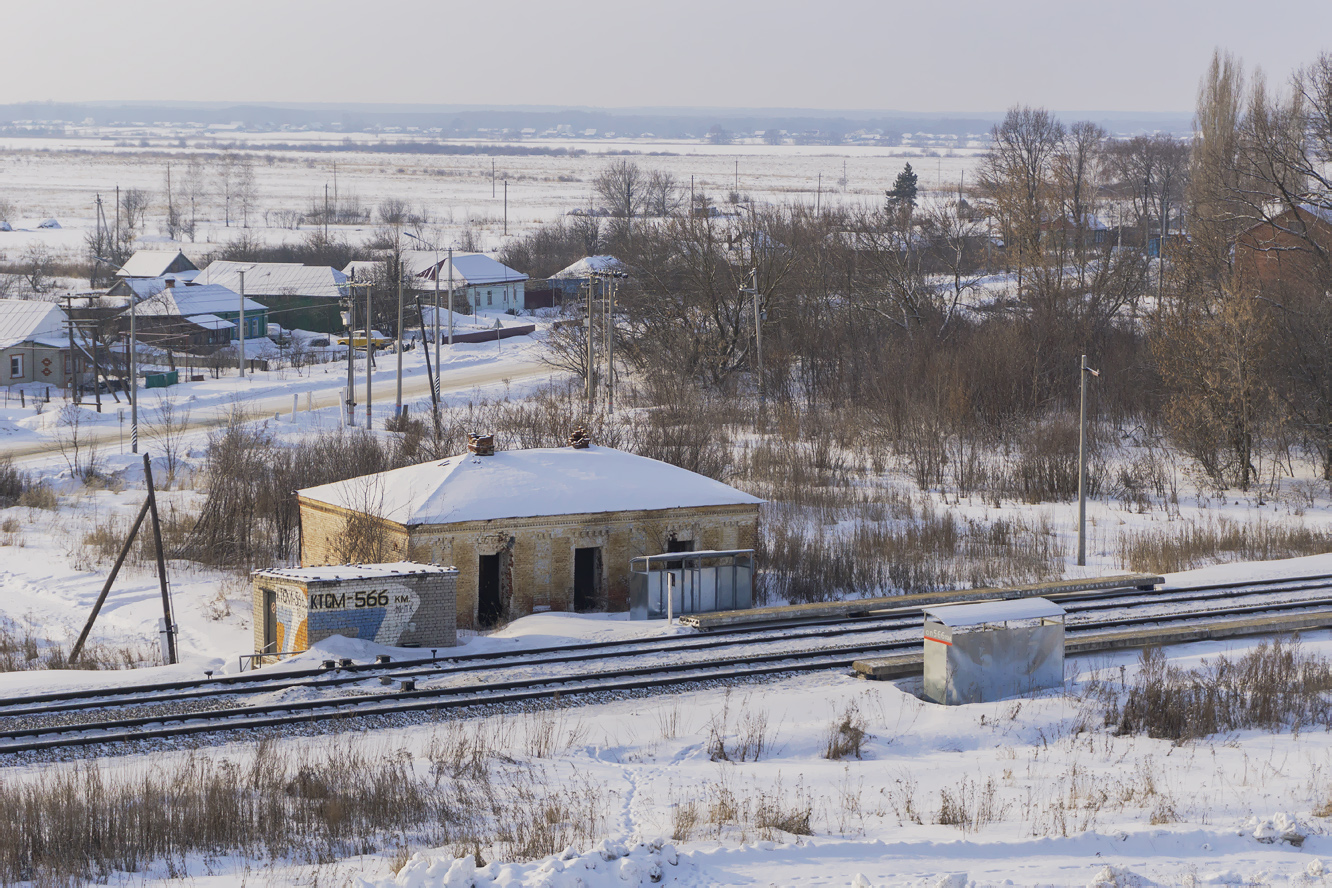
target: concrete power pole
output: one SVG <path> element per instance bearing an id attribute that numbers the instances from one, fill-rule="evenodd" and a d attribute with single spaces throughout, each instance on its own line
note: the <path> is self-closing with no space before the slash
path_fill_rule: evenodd
<path id="1" fill-rule="evenodd" d="M 244 277 L 246 272 L 242 269 L 239 274 L 240 281 L 238 331 L 238 354 L 239 374 L 242 379 L 245 375 L 245 284 Z"/>
<path id="2" fill-rule="evenodd" d="M 1086 356 L 1082 354 L 1080 365 L 1080 406 L 1079 451 L 1078 502 L 1078 531 L 1077 562 L 1078 566 L 1085 566 L 1086 560 L 1085 550 L 1086 486 L 1086 418 L 1087 378 L 1088 374 L 1098 377 L 1100 372 L 1087 366 Z"/>

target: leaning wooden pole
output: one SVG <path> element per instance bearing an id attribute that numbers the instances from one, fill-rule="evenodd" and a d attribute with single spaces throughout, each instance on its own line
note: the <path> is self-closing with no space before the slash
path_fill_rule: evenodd
<path id="1" fill-rule="evenodd" d="M 168 664 L 173 665 L 178 662 L 175 634 L 175 630 L 168 585 L 159 516 L 156 501 L 149 454 L 144 453 L 144 470 L 155 545 L 157 567 L 164 615 Z"/>
<path id="2" fill-rule="evenodd" d="M 145 500 L 126 539 L 125 543 L 102 589 L 84 628 L 70 652 L 69 661 L 71 665 L 76 662 L 91 631 L 95 621 L 120 570 L 141 525 L 150 508 L 151 497 Z"/>

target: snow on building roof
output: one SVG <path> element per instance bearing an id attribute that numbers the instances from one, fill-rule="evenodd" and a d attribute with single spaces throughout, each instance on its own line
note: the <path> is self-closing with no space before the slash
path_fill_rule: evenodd
<path id="1" fill-rule="evenodd" d="M 164 289 L 138 303 L 136 311 L 140 316 L 185 316 L 237 312 L 240 304 L 239 293 L 220 285 L 213 284 Z M 246 296 L 245 311 L 263 312 L 267 307 Z"/>
<path id="2" fill-rule="evenodd" d="M 197 266 L 185 256 L 181 250 L 153 250 L 143 249 L 135 252 L 116 273 L 117 277 L 130 278 L 162 278 L 169 274 L 182 279 L 188 279 L 179 276 L 181 272 L 198 271 Z"/>
<path id="3" fill-rule="evenodd" d="M 211 314 L 200 314 L 198 315 L 187 316 L 186 320 L 204 329 L 215 329 L 215 330 L 235 328 L 235 324 Z"/>
<path id="4" fill-rule="evenodd" d="M 208 265 L 195 280 L 195 284 L 219 284 L 237 292 L 241 289 L 240 274 L 244 271 L 244 288 L 248 296 L 299 296 L 334 299 L 346 297 L 347 274 L 328 266 L 309 266 L 298 263 L 259 263 L 218 260 Z"/>
<path id="5" fill-rule="evenodd" d="M 454 252 L 452 258 L 452 279 L 456 287 L 463 287 L 524 281 L 528 279 L 527 275 L 503 264 L 486 254 Z M 446 252 L 424 251 L 404 251 L 402 255 L 404 264 L 412 275 L 434 282 L 436 270 L 442 287 L 450 278 L 450 261 Z"/>
<path id="6" fill-rule="evenodd" d="M 253 571 L 253 576 L 292 580 L 302 582 L 322 582 L 365 579 L 377 579 L 403 575 L 456 573 L 456 568 L 408 561 L 385 563 L 333 565 L 286 569 L 266 569 Z"/>
<path id="7" fill-rule="evenodd" d="M 584 278 L 596 272 L 613 272 L 623 270 L 623 265 L 616 257 L 606 255 L 584 257 L 550 276 L 552 278 Z"/>
<path id="8" fill-rule="evenodd" d="M 761 503 L 760 499 L 715 480 L 663 462 L 606 447 L 562 448 L 498 451 L 492 456 L 463 455 L 297 491 L 304 499 L 375 514 L 403 525 L 439 524 L 512 518 Z"/>
<path id="9" fill-rule="evenodd" d="M 967 627 L 1016 620 L 1062 617 L 1066 612 L 1061 606 L 1045 598 L 1033 597 L 1029 598 L 989 601 L 965 604 L 926 607 L 922 608 L 925 614 L 951 627 Z"/>
<path id="10" fill-rule="evenodd" d="M 0 299 L 0 348 L 7 348 L 22 342 L 31 341 L 34 337 L 65 333 L 64 325 L 66 317 L 65 312 L 57 305 L 53 303 L 19 299 Z"/>

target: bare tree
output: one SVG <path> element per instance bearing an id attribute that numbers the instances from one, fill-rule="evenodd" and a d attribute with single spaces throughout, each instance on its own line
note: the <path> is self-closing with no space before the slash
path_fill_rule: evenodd
<path id="1" fill-rule="evenodd" d="M 601 171 L 594 181 L 593 186 L 596 193 L 605 204 L 612 216 L 620 218 L 631 219 L 640 213 L 647 196 L 647 178 L 637 164 L 624 159 L 614 161 Z"/>
<path id="2" fill-rule="evenodd" d="M 676 212 L 684 205 L 684 191 L 676 177 L 672 173 L 662 170 L 653 170 L 648 173 L 644 189 L 644 211 L 646 215 L 660 217 L 670 216 Z"/>
<path id="3" fill-rule="evenodd" d="M 146 221 L 147 212 L 150 206 L 151 196 L 149 192 L 143 189 L 132 188 L 121 191 L 121 212 L 125 229 L 132 232 L 143 227 Z"/>
<path id="4" fill-rule="evenodd" d="M 226 227 L 230 227 L 232 206 L 236 196 L 238 156 L 234 152 L 224 152 L 216 161 L 215 178 L 215 186 L 217 197 L 222 204 L 224 212 L 224 223 Z"/>
<path id="5" fill-rule="evenodd" d="M 254 209 L 257 198 L 257 189 L 253 161 L 249 156 L 239 155 L 236 160 L 235 169 L 235 198 L 240 215 L 243 227 L 248 228 L 248 219 L 250 214 Z"/>
<path id="6" fill-rule="evenodd" d="M 1018 105 L 1009 110 L 1003 122 L 992 129 L 993 146 L 982 161 L 980 173 L 981 191 L 990 201 L 1003 229 L 1006 251 L 1010 262 L 1015 262 L 1021 287 L 1023 272 L 1039 261 L 1041 223 L 1052 216 L 1051 171 L 1055 156 L 1065 136 L 1064 127 L 1049 111 Z"/>
<path id="7" fill-rule="evenodd" d="M 206 197 L 206 168 L 203 158 L 197 154 L 192 154 L 188 160 L 181 176 L 181 199 L 188 206 L 188 217 L 182 212 L 182 231 L 189 236 L 192 242 L 196 239 L 198 221 L 197 217 L 199 206 Z"/>
<path id="8" fill-rule="evenodd" d="M 190 413 L 188 402 L 177 403 L 164 392 L 159 392 L 156 405 L 149 414 L 147 425 L 147 438 L 155 443 L 160 451 L 166 467 L 166 478 L 165 483 L 168 487 L 175 481 L 184 448 L 184 439 L 189 429 Z"/>
<path id="9" fill-rule="evenodd" d="M 61 408 L 55 427 L 55 442 L 73 477 L 86 481 L 98 472 L 99 456 L 95 439 L 82 428 L 85 415 L 82 407 L 70 403 Z"/>
<path id="10" fill-rule="evenodd" d="M 34 241 L 29 244 L 24 251 L 22 261 L 23 276 L 28 289 L 33 293 L 44 293 L 54 285 L 53 271 L 54 265 L 54 257 L 49 247 L 42 243 Z"/>

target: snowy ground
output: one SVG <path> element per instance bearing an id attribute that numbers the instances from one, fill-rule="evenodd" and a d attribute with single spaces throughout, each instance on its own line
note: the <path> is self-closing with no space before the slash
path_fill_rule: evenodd
<path id="1" fill-rule="evenodd" d="M 246 341 L 246 358 L 274 358 L 272 371 L 248 371 L 242 378 L 232 366 L 216 379 L 208 369 L 180 367 L 181 384 L 163 389 L 139 388 L 140 436 L 152 440 L 186 417 L 195 425 L 216 425 L 238 408 L 253 417 L 278 415 L 276 421 L 313 429 L 338 421 L 335 405 L 342 403 L 347 378 L 346 350 L 337 346 L 309 349 L 321 362 L 298 368 L 289 367 L 287 357 L 270 339 Z M 31 384 L 6 388 L 0 398 L 0 453 L 46 455 L 48 464 L 63 464 L 62 451 L 72 450 L 76 434 L 99 442 L 104 456 L 128 451 L 131 428 L 126 393 L 103 394 L 100 414 L 91 395 L 85 395 L 81 407 L 71 405 L 64 390 L 50 389 L 50 402 L 44 400 L 48 387 Z M 550 322 L 541 318 L 482 312 L 466 319 L 466 328 L 536 324 L 537 332 L 496 342 L 441 344 L 441 391 L 466 398 L 479 387 L 504 380 L 549 379 L 555 371 L 540 362 L 540 350 Z M 388 351 L 377 353 L 371 386 L 376 425 L 392 414 L 396 398 L 397 356 Z M 425 350 L 419 342 L 403 352 L 404 402 L 415 402 L 429 394 Z M 365 358 L 362 350 L 354 361 L 359 424 L 365 420 Z M 144 365 L 144 373 L 167 368 Z M 202 381 L 189 382 L 190 375 L 204 375 Z M 413 330 L 408 338 L 418 340 L 420 332 Z M 435 354 L 432 346 L 429 359 L 434 369 Z M 19 389 L 24 389 L 25 402 L 20 402 Z M 297 415 L 292 417 L 294 396 Z"/>
<path id="2" fill-rule="evenodd" d="M 615 157 L 603 152 L 631 151 L 630 159 L 646 170 L 669 170 L 686 191 L 690 186 L 722 205 L 732 190 L 760 202 L 835 205 L 879 204 L 906 162 L 914 165 L 922 191 L 950 191 L 973 176 L 980 151 L 966 148 L 925 157 L 920 149 L 744 145 L 716 146 L 638 140 L 557 146 L 592 150 L 581 156 L 447 156 L 265 151 L 262 139 L 252 137 L 257 206 L 243 225 L 234 216 L 228 226 L 210 169 L 206 197 L 196 206 L 197 240 L 182 243 L 188 254 L 203 256 L 242 235 L 263 243 L 299 242 L 309 231 L 281 228 L 273 211 L 304 211 L 322 203 L 325 189 L 372 212 L 383 198 L 399 198 L 427 218 L 426 239 L 445 247 L 455 245 L 464 229 L 471 229 L 486 250 L 499 248 L 508 237 L 520 235 L 573 209 L 596 205 L 591 182 Z M 94 227 L 96 195 L 101 194 L 109 221 L 114 221 L 114 187 L 145 189 L 152 193 L 147 224 L 141 235 L 142 245 L 166 248 L 171 242 L 164 236 L 166 165 L 171 162 L 177 178 L 190 152 L 216 157 L 217 151 L 186 149 L 140 150 L 113 147 L 113 140 L 0 138 L 0 197 L 15 204 L 14 232 L 0 232 L 0 259 L 18 261 L 32 243 L 45 246 L 61 259 L 85 261 L 85 233 Z M 374 223 L 363 226 L 334 226 L 333 233 L 355 244 L 365 241 Z M 55 217 L 61 229 L 36 229 L 37 223 Z"/>
<path id="3" fill-rule="evenodd" d="M 262 869 L 264 885 L 357 884 L 357 879 L 384 886 L 578 886 L 598 888 L 654 884 L 686 886 L 1247 885 L 1318 885 L 1332 856 L 1328 821 L 1317 815 L 1332 795 L 1332 740 L 1324 730 L 1278 733 L 1248 731 L 1187 744 L 1111 735 L 1099 724 L 1100 711 L 1087 693 L 1088 680 L 1134 674 L 1137 654 L 1128 652 L 1068 663 L 1066 688 L 1026 699 L 948 708 L 921 702 L 918 679 L 874 684 L 832 672 L 760 683 L 572 705 L 549 711 L 471 716 L 384 733 L 353 731 L 320 744 L 330 748 L 345 742 L 360 755 L 406 759 L 420 776 L 428 773 L 430 748 L 452 732 L 491 738 L 496 776 L 521 769 L 595 797 L 600 839 L 543 859 L 516 862 L 483 848 L 486 867 L 455 858 L 454 849 L 406 846 L 411 858 L 402 870 L 402 844 L 387 837 L 377 853 L 313 867 L 203 856 L 183 862 L 193 885 L 247 885 Z M 520 620 L 506 634 L 544 642 L 638 632 L 614 620 L 546 615 Z M 830 727 L 849 711 L 858 713 L 870 735 L 859 756 L 837 761 L 824 758 Z M 183 752 L 98 760 L 107 777 L 178 765 Z M 1244 651 L 1250 642 L 1184 645 L 1169 652 L 1180 665 Z M 239 741 L 211 749 L 210 756 L 245 761 L 253 745 Z M 161 864 L 112 883 L 147 884 L 167 877 Z M 1332 632 L 1307 635 L 1304 649 L 1332 655 Z M 1332 565 L 1327 557 L 1314 564 L 1268 565 L 1263 575 Z M 794 815 L 798 834 L 763 823 L 766 816 Z M 740 762 L 737 750 L 758 737 L 765 748 Z M 949 804 L 965 812 L 964 823 L 940 823 Z M 718 735 L 731 750 L 729 762 L 709 754 Z M 294 754 L 310 747 L 308 738 L 285 742 Z M 10 769 L 5 779 L 26 780 L 28 769 Z M 1307 837 L 1299 847 L 1289 843 L 1295 832 Z M 327 653 L 349 653 L 336 641 Z"/>

